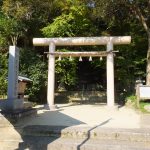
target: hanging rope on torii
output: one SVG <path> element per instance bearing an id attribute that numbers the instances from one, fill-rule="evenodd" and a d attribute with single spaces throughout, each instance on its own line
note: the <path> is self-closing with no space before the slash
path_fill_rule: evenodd
<path id="1" fill-rule="evenodd" d="M 53 55 L 57 57 L 61 56 L 64 57 L 70 57 L 68 56 L 77 57 L 81 57 L 79 56 L 84 57 L 89 57 L 87 56 L 95 57 L 106 56 L 111 53 L 115 53 L 120 51 L 116 51 L 110 50 L 111 51 L 106 52 L 108 51 L 97 51 L 93 52 L 95 51 L 89 52 L 43 52 L 46 54 Z"/>
<path id="2" fill-rule="evenodd" d="M 72 57 L 79 57 L 79 61 L 82 61 L 82 57 L 89 57 L 89 61 L 92 61 L 92 57 L 100 57 L 100 60 L 104 60 L 103 59 L 102 57 L 106 57 L 108 54 L 113 53 L 115 56 L 115 52 L 116 53 L 120 51 L 115 51 L 112 50 L 108 51 L 97 51 L 93 52 L 95 51 L 89 52 L 84 52 L 86 51 L 82 52 L 44 52 L 45 54 L 50 55 L 55 55 L 53 56 L 58 57 L 58 60 L 61 60 L 62 57 L 69 57 L 70 62 L 72 59 Z"/>

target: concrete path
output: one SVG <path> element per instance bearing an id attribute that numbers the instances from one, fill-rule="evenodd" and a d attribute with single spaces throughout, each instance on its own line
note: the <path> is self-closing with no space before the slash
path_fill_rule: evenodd
<path id="1" fill-rule="evenodd" d="M 22 120 L 22 121 L 18 123 L 25 126 L 28 125 L 43 125 L 64 126 L 90 126 L 90 127 L 94 126 L 98 126 L 112 128 L 128 128 L 126 129 L 140 128 L 141 126 L 141 114 L 132 109 L 126 107 L 122 107 L 118 109 L 110 109 L 103 105 L 96 104 L 94 105 L 81 105 L 83 104 L 77 105 L 65 104 L 61 104 L 59 105 L 58 106 L 58 110 L 54 111 L 51 111 L 46 109 L 42 106 L 37 106 L 38 110 L 38 114 L 36 116 L 28 117 Z"/>

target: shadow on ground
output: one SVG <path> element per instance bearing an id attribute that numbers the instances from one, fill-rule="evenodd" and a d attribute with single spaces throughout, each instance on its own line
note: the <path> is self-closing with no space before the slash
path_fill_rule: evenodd
<path id="1" fill-rule="evenodd" d="M 84 125 L 85 123 L 62 113 L 59 110 L 55 111 L 44 111 L 39 115 L 40 114 L 35 114 L 36 110 L 18 110 L 20 111 L 11 112 L 1 111 L 1 117 L 0 115 L 1 121 L 1 130 L 5 131 L 4 133 L 6 134 L 5 139 L 1 138 L 1 142 L 5 141 L 5 144 L 3 150 L 11 149 L 18 150 L 22 150 L 26 149 L 31 150 L 47 150 L 49 144 L 59 138 L 60 138 L 62 131 L 67 128 L 73 126 L 80 125 Z M 15 138 L 13 137 L 16 133 L 16 135 L 20 134 L 20 138 L 16 139 L 18 140 L 18 147 L 8 147 L 7 142 L 8 141 L 13 141 L 17 142 Z M 90 138 L 90 131 L 91 131 L 99 126 L 94 126 L 96 127 L 92 128 L 88 131 L 88 135 L 86 139 L 81 144 L 77 146 L 77 150 L 79 150 L 82 145 Z M 59 119 L 60 124 L 55 124 L 54 120 L 56 120 L 56 118 Z M 99 125 L 100 126 L 107 123 L 110 120 L 108 120 Z M 66 123 L 66 126 L 61 125 L 62 121 Z M 9 130 L 9 134 L 7 132 L 9 127 L 13 130 Z M 49 123 L 50 121 L 52 125 L 45 125 Z M 40 116 L 41 123 L 41 125 L 39 121 L 38 123 Z M 8 136 L 6 135 L 11 135 L 11 136 L 6 137 Z M 14 132 L 12 134 L 10 132 Z M 33 114 L 34 111 L 34 116 Z"/>

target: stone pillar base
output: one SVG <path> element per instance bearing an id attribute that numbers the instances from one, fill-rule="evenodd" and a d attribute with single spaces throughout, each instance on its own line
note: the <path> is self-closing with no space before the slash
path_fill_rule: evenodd
<path id="1" fill-rule="evenodd" d="M 24 100 L 22 99 L 8 99 L 0 101 L 0 109 L 2 110 L 13 111 L 20 110 L 24 109 Z"/>
<path id="2" fill-rule="evenodd" d="M 110 106 L 107 105 L 106 108 L 106 110 L 111 111 L 118 111 L 119 110 L 119 106 L 118 105 Z"/>
<path id="3" fill-rule="evenodd" d="M 37 114 L 37 110 L 32 108 L 28 109 L 26 109 L 18 110 L 14 111 L 16 110 L 10 111 L 11 110 L 0 111 L 0 127 L 5 127 L 10 126 L 15 127 L 13 126 L 18 126 L 17 122 L 18 124 L 18 120 L 19 121 L 23 118 L 28 116 L 35 115 Z"/>
<path id="4" fill-rule="evenodd" d="M 50 105 L 46 104 L 45 106 L 44 104 L 44 108 L 48 110 L 53 111 L 58 110 L 58 109 L 57 105 Z"/>

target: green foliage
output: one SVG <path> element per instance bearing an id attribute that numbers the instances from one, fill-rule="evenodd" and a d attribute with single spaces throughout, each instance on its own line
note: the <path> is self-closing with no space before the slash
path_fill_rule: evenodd
<path id="1" fill-rule="evenodd" d="M 0 38 L 1 36 L 0 40 L 2 44 L 2 45 L 6 45 L 6 42 L 5 41 L 9 42 L 7 43 L 8 45 L 11 44 L 16 45 L 17 43 L 17 41 L 18 37 L 22 35 L 23 25 L 20 23 L 22 22 L 20 22 L 15 19 L 6 17 L 7 16 L 1 15 L 0 16 Z"/>
<path id="2" fill-rule="evenodd" d="M 70 61 L 66 58 L 65 58 L 61 61 L 58 60 L 56 63 L 56 70 L 57 82 L 59 83 L 63 83 L 67 86 L 72 86 L 76 84 L 77 80 L 76 69 L 77 65 L 75 61 L 74 60 Z"/>
<path id="3" fill-rule="evenodd" d="M 149 106 L 150 106 L 150 102 L 141 101 L 140 104 L 140 110 L 144 113 L 150 113 L 150 112 L 145 109 L 144 107 L 148 105 Z"/>
<path id="4" fill-rule="evenodd" d="M 139 107 L 140 108 L 137 108 L 137 96 L 133 95 L 130 95 L 126 97 L 126 105 L 130 107 L 132 107 L 136 109 L 140 109 L 139 110 L 144 113 L 150 113 L 144 108 L 146 105 L 150 105 L 150 102 L 145 100 L 144 102 L 144 100 L 140 100 Z"/>
<path id="5" fill-rule="evenodd" d="M 133 94 L 129 95 L 126 95 L 125 102 L 126 106 L 133 108 L 137 108 L 136 105 L 137 107 L 136 103 L 137 97 Z"/>
<path id="6" fill-rule="evenodd" d="M 4 46 L 5 48 L 7 44 L 7 41 L 5 37 L 1 35 L 0 36 L 0 51 L 3 51 L 4 50 Z"/>
<path id="7" fill-rule="evenodd" d="M 7 37 L 6 41 L 9 41 L 9 45 L 11 43 L 13 43 L 13 45 L 18 45 L 22 47 L 24 46 L 27 47 L 31 46 L 31 41 L 34 36 L 39 36 L 40 34 L 40 30 L 39 30 L 43 25 L 47 24 L 48 20 L 50 20 L 59 12 L 57 4 L 54 0 L 43 0 L 42 2 L 39 0 L 30 0 L 26 1 L 20 0 L 3 0 L 2 6 L 0 6 L 1 13 L 5 15 L 6 20 L 6 28 L 8 24 L 9 25 L 7 22 L 7 20 L 11 22 L 9 29 L 13 30 L 13 34 L 8 32 L 9 31 L 5 32 L 9 35 L 9 40 Z M 19 42 L 18 44 L 16 43 Z"/>
<path id="8" fill-rule="evenodd" d="M 115 46 L 113 50 L 119 50 L 115 58 L 115 75 L 116 91 L 122 91 L 125 89 L 129 94 L 134 92 L 135 79 L 139 77 L 145 80 L 146 74 L 146 63 L 148 42 L 147 39 L 147 35 L 138 16 L 140 12 L 135 13 L 135 9 L 139 8 L 149 28 L 149 12 L 148 1 L 140 0 L 136 1 L 124 0 L 115 0 L 111 1 L 105 0 L 45 0 L 42 1 L 38 0 L 30 0 L 26 1 L 20 0 L 4 0 L 0 2 L 0 50 L 4 52 L 8 49 L 8 45 L 13 44 L 17 44 L 23 48 L 21 51 L 21 61 L 20 67 L 22 75 L 25 75 L 33 80 L 33 84 L 28 84 L 29 88 L 27 92 L 31 95 L 32 100 L 39 101 L 45 100 L 47 81 L 47 62 L 43 61 L 40 55 L 44 50 L 38 47 L 38 51 L 24 49 L 26 48 L 32 49 L 32 37 L 41 37 L 41 33 L 46 37 L 60 37 L 91 36 L 112 36 L 131 35 L 132 39 L 132 44 L 125 46 Z M 76 73 L 78 63 L 76 60 L 70 61 L 66 58 L 61 61 L 56 61 L 56 82 L 59 84 L 64 83 L 68 89 L 77 84 L 78 80 Z M 3 64 L 7 64 L 7 57 L 3 53 L 0 57 L 0 66 L 2 66 L 0 78 L 1 81 L 0 88 L 4 87 L 6 88 L 4 79 L 7 74 L 7 65 L 1 65 Z M 102 49 L 94 46 L 86 46 L 82 47 L 71 47 L 71 51 L 99 51 Z M 96 61 L 95 60 L 90 64 L 93 69 L 98 70 L 102 69 L 105 75 L 105 61 Z M 95 2 L 92 8 L 89 4 L 91 2 Z M 64 50 L 60 48 L 60 52 Z M 3 82 L 4 86 L 1 86 Z M 3 90 L 6 94 L 6 90 Z M 98 72 L 96 75 L 99 76 Z"/>
<path id="9" fill-rule="evenodd" d="M 91 31 L 93 28 L 90 21 L 87 17 L 87 9 L 84 4 L 80 5 L 79 1 L 75 1 L 65 0 L 66 3 L 60 2 L 59 4 L 62 9 L 62 14 L 59 16 L 55 18 L 53 22 L 48 24 L 49 25 L 45 27 L 41 30 L 44 36 L 49 37 L 62 37 L 83 36 L 87 36 L 94 32 L 89 32 L 89 30 Z M 69 88 L 77 83 L 77 75 L 76 73 L 77 63 L 75 60 L 69 61 L 69 59 L 67 58 L 61 61 L 57 61 L 56 64 L 56 76 L 58 84 L 58 85 L 62 83 L 65 84 L 66 88 Z M 65 49 L 61 49 L 61 51 L 68 51 Z"/>
<path id="10" fill-rule="evenodd" d="M 31 84 L 28 84 L 28 87 L 26 93 L 29 94 L 30 98 L 30 100 L 37 102 L 44 103 L 46 99 L 46 95 L 47 79 L 47 63 L 43 61 L 42 62 L 42 57 L 36 53 L 33 49 L 21 49 L 20 62 L 20 74 L 29 78 L 33 81 L 32 82 Z"/>
<path id="11" fill-rule="evenodd" d="M 56 63 L 56 78 L 58 83 L 57 83 L 58 85 L 62 83 L 67 87 L 65 88 L 70 88 L 70 87 L 75 85 L 77 82 L 77 76 L 76 72 L 77 64 L 76 60 L 72 58 L 72 60 L 70 60 L 67 58 L 62 58 L 62 60 L 61 61 L 57 60 Z M 64 50 L 60 50 L 62 51 L 66 51 L 66 49 L 62 49 Z"/>
<path id="12" fill-rule="evenodd" d="M 130 95 L 125 98 L 133 103 L 135 103 L 137 98 L 135 95 Z"/>
<path id="13" fill-rule="evenodd" d="M 4 53 L 0 52 L 0 95 L 1 95 L 5 96 L 7 93 L 7 80 L 6 77 L 7 79 L 8 69 L 8 64 L 7 53 Z"/>
<path id="14" fill-rule="evenodd" d="M 2 11 L 8 16 L 6 17 L 14 18 L 18 20 L 26 17 L 26 15 L 28 11 L 27 2 L 20 0 L 3 0 Z"/>
<path id="15" fill-rule="evenodd" d="M 68 37 L 83 35 L 87 35 L 92 32 L 86 32 L 92 29 L 92 27 L 90 21 L 86 16 L 87 10 L 85 6 L 84 5 L 78 6 L 74 6 L 74 5 L 70 7 L 69 12 L 66 13 L 66 11 L 59 16 L 54 19 L 53 23 L 48 24 L 48 26 L 44 27 L 42 30 L 43 35 L 47 37 L 61 37 L 70 36 Z"/>

